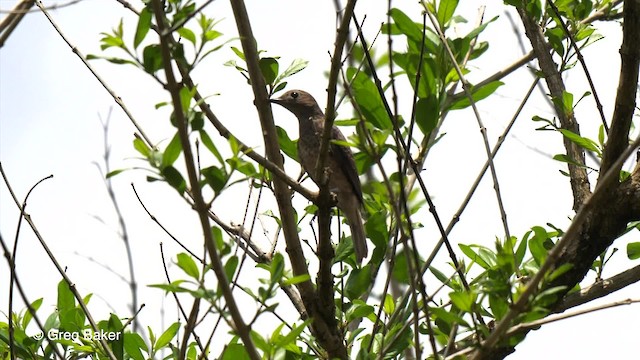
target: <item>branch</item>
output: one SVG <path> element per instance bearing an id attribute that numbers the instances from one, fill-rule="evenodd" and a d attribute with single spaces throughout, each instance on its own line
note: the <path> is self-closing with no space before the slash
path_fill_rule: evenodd
<path id="1" fill-rule="evenodd" d="M 33 7 L 35 0 L 22 0 L 9 13 L 9 14 L 0 21 L 0 48 L 4 47 L 4 44 L 11 34 L 13 32 L 24 16 Z"/>
<path id="2" fill-rule="evenodd" d="M 24 207 L 19 204 L 11 189 L 10 190 L 16 204 L 21 212 L 21 216 L 29 225 L 43 248 L 71 291 L 90 324 L 91 327 L 94 332 L 99 332 L 98 327 L 86 305 L 83 298 L 77 290 L 75 285 L 67 275 L 65 271 L 55 257 L 42 237 L 28 213 L 24 212 Z M 99 341 L 100 346 L 101 346 L 110 360 L 115 360 L 116 358 L 111 349 L 108 345 L 105 340 L 101 338 Z M 0 162 L 0 171 L 8 188 L 10 187 Z M 51 178 L 52 176 L 44 178 L 43 180 Z M 23 293 L 19 286 L 19 290 Z"/>
<path id="3" fill-rule="evenodd" d="M 623 39 L 620 51 L 621 61 L 621 67 L 618 87 L 616 97 L 614 112 L 601 166 L 601 174 L 608 170 L 619 156 L 624 150 L 628 143 L 629 132 L 636 104 L 635 100 L 638 84 L 638 75 L 640 63 L 640 48 L 638 45 L 640 42 L 640 4 L 636 1 L 625 1 L 624 6 Z"/>
<path id="4" fill-rule="evenodd" d="M 538 290 L 540 284 L 546 275 L 558 262 L 568 246 L 573 243 L 577 243 L 578 236 L 589 236 L 582 233 L 582 228 L 585 222 L 590 219 L 593 211 L 607 202 L 609 193 L 602 190 L 607 188 L 612 183 L 617 182 L 619 175 L 617 171 L 613 171 L 616 166 L 620 166 L 640 145 L 640 134 L 635 140 L 616 161 L 610 170 L 605 173 L 592 195 L 587 200 L 580 209 L 562 238 L 549 253 L 547 258 L 533 278 L 528 282 L 527 286 L 520 296 L 518 301 L 512 305 L 510 310 L 497 325 L 487 340 L 482 343 L 480 348 L 476 350 L 471 359 L 477 360 L 488 358 L 491 351 L 509 328 L 511 323 L 526 307 L 532 297 Z"/>
<path id="5" fill-rule="evenodd" d="M 518 324 L 507 331 L 505 335 L 510 336 L 527 331 L 539 328 L 541 326 L 550 323 L 593 312 L 624 305 L 629 305 L 640 302 L 640 299 L 627 299 L 578 311 L 567 314 L 552 316 L 530 322 Z M 449 356 L 444 360 L 466 358 L 462 355 L 470 354 L 473 350 L 473 348 L 468 347 Z"/>
<path id="6" fill-rule="evenodd" d="M 590 286 L 580 290 L 580 291 L 567 295 L 560 304 L 558 304 L 554 310 L 554 312 L 562 312 L 570 308 L 584 304 L 596 299 L 603 297 L 639 281 L 640 281 L 640 265 L 638 265 L 612 277 L 604 280 L 599 281 Z"/>
<path id="7" fill-rule="evenodd" d="M 335 47 L 331 62 L 327 91 L 327 105 L 325 115 L 325 121 L 319 153 L 315 171 L 321 184 L 327 181 L 321 181 L 325 178 L 323 169 L 325 164 L 330 142 L 332 129 L 335 118 L 335 99 L 336 95 L 338 78 L 342 64 L 342 53 L 349 34 L 349 27 L 353 14 L 356 0 L 348 0 L 347 4 L 344 10 L 341 23 L 336 33 Z"/>
<path id="8" fill-rule="evenodd" d="M 282 169 L 282 160 L 269 100 L 264 81 L 259 65 L 259 55 L 246 8 L 242 0 L 230 0 L 245 57 L 258 113 L 261 124 L 268 159 L 278 167 Z M 287 246 L 286 250 L 290 259 L 294 276 L 305 275 L 309 274 L 299 237 L 289 190 L 284 182 L 278 178 L 274 178 L 274 192 L 280 213 L 284 235 Z M 327 323 L 323 317 L 318 314 L 317 294 L 311 281 L 307 280 L 297 285 L 308 315 L 312 320 L 311 326 L 315 336 L 331 358 L 337 357 L 347 359 L 347 351 L 340 333 L 334 324 Z"/>
<path id="9" fill-rule="evenodd" d="M 180 97 L 180 86 L 176 81 L 173 70 L 170 46 L 172 34 L 166 30 L 162 0 L 153 0 L 152 4 L 157 25 L 159 30 L 161 51 L 164 70 L 167 81 L 167 89 L 171 95 L 175 115 L 178 123 L 177 127 L 182 146 L 190 185 L 195 206 L 201 225 L 207 250 L 211 259 L 211 264 L 233 321 L 237 332 L 244 344 L 248 355 L 255 360 L 261 359 L 250 335 L 250 330 L 246 325 L 243 320 L 229 284 L 222 262 L 214 241 L 208 216 L 208 206 L 204 200 L 194 162 L 194 158 L 189 139 L 188 128 L 188 123 L 183 112 Z"/>
<path id="10" fill-rule="evenodd" d="M 559 70 L 552 57 L 552 48 L 546 41 L 542 30 L 535 20 L 531 17 L 523 7 L 516 7 L 525 29 L 525 32 L 531 43 L 535 55 L 538 60 L 540 68 L 544 74 L 546 82 L 550 92 L 550 96 L 555 99 L 562 99 L 565 91 L 565 86 Z M 591 193 L 589 180 L 586 172 L 584 150 L 564 136 L 563 138 L 564 144 L 568 157 L 574 160 L 576 164 L 568 163 L 568 167 L 574 201 L 573 208 L 577 212 Z M 556 104 L 555 109 L 562 128 L 568 130 L 577 135 L 580 135 L 579 125 L 572 112 L 567 114 L 560 104 Z"/>
<path id="11" fill-rule="evenodd" d="M 148 136 L 147 136 L 123 102 L 121 97 L 116 94 L 97 73 L 78 49 L 78 48 L 71 44 L 51 17 L 40 0 L 36 0 L 37 5 L 58 33 L 71 49 L 74 54 L 76 54 L 98 81 L 112 97 L 115 101 L 125 113 L 149 147 L 155 148 L 155 146 Z"/>
<path id="12" fill-rule="evenodd" d="M 557 18 L 566 36 L 569 40 L 571 45 L 575 51 L 582 68 L 585 72 L 585 76 L 587 80 L 595 101 L 605 132 L 609 134 L 609 127 L 606 121 L 602 105 L 599 98 L 598 93 L 593 83 L 592 79 L 585 62 L 582 53 L 576 43 L 574 38 L 571 33 L 566 23 L 562 18 L 558 8 L 556 6 L 553 1 L 548 1 L 547 3 L 553 11 Z"/>

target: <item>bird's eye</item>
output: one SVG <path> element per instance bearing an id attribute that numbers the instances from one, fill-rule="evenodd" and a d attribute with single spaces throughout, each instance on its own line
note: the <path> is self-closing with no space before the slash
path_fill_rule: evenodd
<path id="1" fill-rule="evenodd" d="M 292 92 L 291 95 L 292 98 L 295 99 L 299 96 L 298 92 Z"/>

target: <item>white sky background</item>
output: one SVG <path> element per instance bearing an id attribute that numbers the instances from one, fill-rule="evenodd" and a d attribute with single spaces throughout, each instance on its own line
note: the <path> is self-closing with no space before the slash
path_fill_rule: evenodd
<path id="1" fill-rule="evenodd" d="M 115 233 L 117 223 L 100 175 L 92 162 L 101 162 L 103 148 L 99 115 L 106 119 L 109 108 L 113 107 L 109 133 L 113 169 L 143 165 L 132 146 L 134 127 L 109 95 L 62 40 L 39 11 L 26 16 L 0 51 L 0 160 L 20 200 L 37 180 L 53 173 L 54 178 L 41 184 L 32 194 L 27 208 L 51 249 L 82 294 L 95 293 L 90 306 L 96 319 L 106 318 L 110 310 L 127 317 L 129 297 L 128 285 L 96 263 L 106 264 L 120 275 L 129 276 L 123 245 Z M 566 167 L 533 149 L 552 155 L 564 151 L 558 133 L 533 131 L 541 124 L 530 121 L 532 115 L 553 117 L 538 90 L 534 101 L 526 107 L 500 152 L 496 165 L 512 235 L 520 238 L 532 226 L 549 222 L 566 229 L 572 201 L 568 180 L 557 171 Z M 141 323 L 151 325 L 156 333 L 176 320 L 174 300 L 145 285 L 165 282 L 158 244 L 162 241 L 167 261 L 182 251 L 149 218 L 135 199 L 130 185 L 133 181 L 148 208 L 172 233 L 198 254 L 201 250 L 201 230 L 196 216 L 168 185 L 145 182 L 145 171 L 129 171 L 114 177 L 114 186 L 129 229 L 139 287 L 139 302 L 147 304 L 141 315 Z M 313 93 L 323 108 L 326 103 L 324 72 L 330 67 L 328 52 L 333 50 L 335 13 L 330 1 L 247 1 L 259 47 L 272 56 L 281 56 L 281 70 L 297 57 L 311 61 L 307 69 L 289 79 L 289 89 L 301 88 Z M 640 330 L 640 310 L 635 306 L 598 312 L 549 325 L 529 334 L 511 359 L 536 359 L 553 354 L 553 358 L 627 358 L 636 352 L 635 340 Z M 451 113 L 442 132 L 448 133 L 433 150 L 423 174 L 443 222 L 448 223 L 475 178 L 486 157 L 475 118 L 469 110 Z M 243 142 L 264 151 L 250 87 L 234 69 L 221 64 L 236 57 L 227 46 L 201 64 L 194 75 L 202 94 L 221 94 L 208 99 L 215 113 Z M 156 111 L 153 104 L 170 99 L 148 75 L 130 66 L 118 66 L 102 61 L 90 63 L 124 101 L 151 139 L 165 147 L 175 131 L 167 122 L 167 107 Z M 84 54 L 99 54 L 99 32 L 109 32 L 123 16 L 126 39 L 133 39 L 136 19 L 117 2 L 108 0 L 85 0 L 74 6 L 50 12 L 67 37 Z M 31 301 L 44 296 L 45 302 L 38 314 L 42 319 L 54 310 L 59 276 L 27 225 L 23 222 L 17 257 L 17 273 Z M 504 236 L 490 178 L 486 178 L 451 236 L 453 243 L 478 244 L 493 247 L 495 236 Z M 476 82 L 512 63 L 522 55 L 500 2 L 488 2 L 485 20 L 501 15 L 480 38 L 491 43 L 489 52 L 471 65 L 470 82 Z M 597 24 L 606 38 L 584 52 L 607 116 L 611 117 L 619 67 L 620 26 L 615 24 Z M 532 81 L 526 70 L 508 76 L 493 99 L 478 104 L 492 145 L 507 124 Z M 214 209 L 227 222 L 242 223 L 247 189 L 241 184 L 215 202 Z M 4 184 L 0 188 L 0 230 L 5 242 L 13 243 L 19 214 Z M 371 40 L 385 18 L 385 7 L 375 8 L 363 0 L 355 10 L 361 20 L 366 13 L 365 33 Z M 599 118 L 591 96 L 578 106 L 582 135 L 596 138 Z M 215 1 L 205 11 L 210 16 L 223 20 L 218 27 L 228 38 L 237 34 L 228 1 Z M 416 218 L 426 226 L 418 234 L 425 258 L 439 237 L 426 207 Z M 625 245 L 639 237 L 636 232 L 614 244 L 621 250 L 604 270 L 607 278 L 634 265 L 625 258 Z M 297 137 L 296 120 L 285 109 L 273 108 L 277 124 L 286 128 L 293 139 Z M 4 261 L 0 265 L 0 310 L 7 312 L 9 269 Z M 574 70 L 566 83 L 576 99 L 588 89 L 581 70 Z M 465 2 L 459 11 L 470 23 L 458 30 L 464 35 L 476 20 L 478 2 Z M 272 221 L 263 216 L 268 238 L 259 225 L 253 233 L 265 248 L 274 235 Z M 638 297 L 640 287 L 635 284 L 596 303 Z M 419 14 L 416 2 L 401 7 L 417 22 Z M 406 96 L 401 102 L 400 112 L 408 117 L 410 110 Z M 16 1 L 0 0 L 2 10 L 12 9 Z M 289 160 L 286 170 L 296 176 L 299 168 Z M 244 266 L 256 277 L 265 275 L 248 263 Z M 404 76 L 399 81 L 406 95 L 407 82 Z M 437 267 L 446 271 L 444 254 Z M 338 115 L 349 116 L 350 109 L 343 107 Z M 173 279 L 183 276 L 172 266 Z M 17 295 L 16 309 L 25 308 Z M 124 55 L 112 49 L 104 55 Z M 303 206 L 306 202 L 299 197 L 295 204 Z M 378 46 L 386 46 L 386 39 L 379 39 Z M 160 318 L 164 310 L 166 317 L 162 326 Z M 93 218 L 102 217 L 106 226 Z M 400 50 L 401 40 L 393 39 Z M 261 333 L 270 334 L 272 326 Z M 226 149 L 224 140 L 218 146 Z"/>

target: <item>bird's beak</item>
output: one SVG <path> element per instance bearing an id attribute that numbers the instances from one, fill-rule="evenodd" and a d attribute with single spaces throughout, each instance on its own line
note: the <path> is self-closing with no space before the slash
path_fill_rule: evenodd
<path id="1" fill-rule="evenodd" d="M 273 98 L 268 100 L 272 103 L 273 103 L 277 104 L 282 105 L 282 100 L 278 98 Z"/>

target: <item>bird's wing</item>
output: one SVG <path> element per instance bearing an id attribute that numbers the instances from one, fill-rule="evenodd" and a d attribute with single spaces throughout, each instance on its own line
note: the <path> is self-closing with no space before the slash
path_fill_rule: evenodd
<path id="1" fill-rule="evenodd" d="M 344 171 L 360 203 L 363 203 L 361 186 L 352 152 L 349 147 L 331 143 L 330 151 L 334 154 L 336 160 Z M 332 139 L 343 141 L 347 140 L 337 127 L 332 127 Z"/>

